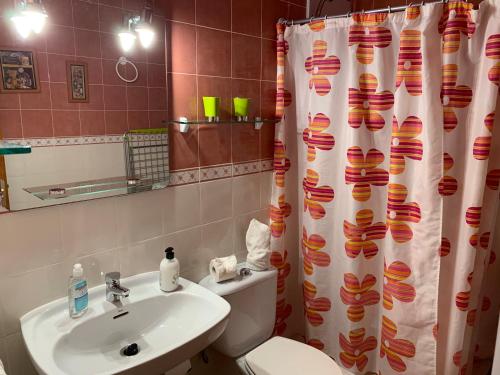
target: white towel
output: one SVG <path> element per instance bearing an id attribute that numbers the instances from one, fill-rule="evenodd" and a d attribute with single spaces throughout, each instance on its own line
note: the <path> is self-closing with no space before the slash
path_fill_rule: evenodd
<path id="1" fill-rule="evenodd" d="M 6 375 L 6 373 L 5 373 L 2 361 L 0 359 L 0 375 Z"/>
<path id="2" fill-rule="evenodd" d="M 270 248 L 270 237 L 271 233 L 268 225 L 262 223 L 255 219 L 252 219 L 249 225 L 246 235 L 246 244 L 248 252 L 247 257 L 247 266 L 251 269 L 257 271 L 262 271 L 269 268 L 270 258 L 271 253 Z"/>
<path id="3" fill-rule="evenodd" d="M 209 269 L 210 273 L 216 282 L 221 282 L 226 280 L 233 279 L 237 274 L 237 259 L 235 255 L 230 256 L 221 258 L 215 258 L 210 261 Z"/>

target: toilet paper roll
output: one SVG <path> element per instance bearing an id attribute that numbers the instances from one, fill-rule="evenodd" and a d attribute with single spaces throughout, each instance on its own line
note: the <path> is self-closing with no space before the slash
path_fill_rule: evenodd
<path id="1" fill-rule="evenodd" d="M 237 274 L 237 259 L 235 255 L 230 256 L 221 258 L 215 258 L 211 260 L 209 265 L 210 273 L 216 282 L 220 282 L 234 278 Z"/>

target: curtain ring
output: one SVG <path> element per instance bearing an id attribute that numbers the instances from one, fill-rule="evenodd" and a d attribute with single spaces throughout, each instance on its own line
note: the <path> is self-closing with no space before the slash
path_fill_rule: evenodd
<path id="1" fill-rule="evenodd" d="M 347 18 L 351 17 L 351 11 L 348 11 L 347 16 Z"/>
<path id="2" fill-rule="evenodd" d="M 391 11 L 391 7 L 389 4 L 388 6 L 387 10 L 388 8 L 388 12 L 390 15 Z"/>
<path id="3" fill-rule="evenodd" d="M 294 21 L 292 18 L 291 22 L 291 26 L 294 26 Z"/>
<path id="4" fill-rule="evenodd" d="M 324 17 L 324 21 L 326 21 L 328 16 L 326 14 Z"/>
<path id="5" fill-rule="evenodd" d="M 420 7 L 424 7 L 425 6 L 425 2 L 422 0 L 420 6 Z"/>

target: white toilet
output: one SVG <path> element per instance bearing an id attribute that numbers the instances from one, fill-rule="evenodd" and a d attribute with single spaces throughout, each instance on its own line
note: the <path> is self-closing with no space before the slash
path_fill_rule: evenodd
<path id="1" fill-rule="evenodd" d="M 272 270 L 257 272 L 251 270 L 251 274 L 221 283 L 216 283 L 211 276 L 205 277 L 199 284 L 227 300 L 231 306 L 231 313 L 228 325 L 221 337 L 212 344 L 213 348 L 224 355 L 235 358 L 243 374 L 252 375 L 302 375 L 306 374 L 325 375 L 342 375 L 340 368 L 330 357 L 318 350 L 305 344 L 279 336 L 269 339 L 272 333 L 275 320 L 277 270 Z"/>

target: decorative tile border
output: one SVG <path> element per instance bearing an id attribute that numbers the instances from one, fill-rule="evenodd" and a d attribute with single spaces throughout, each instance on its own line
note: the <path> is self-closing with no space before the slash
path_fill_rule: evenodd
<path id="1" fill-rule="evenodd" d="M 97 136 L 75 137 L 68 137 L 46 138 L 36 138 L 14 139 L 9 139 L 11 142 L 25 145 L 29 145 L 33 147 L 42 147 L 61 146 L 78 145 L 95 144 L 118 143 L 123 143 L 123 135 L 95 135 Z"/>
<path id="2" fill-rule="evenodd" d="M 273 159 L 266 159 L 242 163 L 234 164 L 229 164 L 190 169 L 170 172 L 170 186 L 176 186 L 201 182 L 214 180 L 234 177 L 267 171 L 271 171 L 273 168 Z"/>

